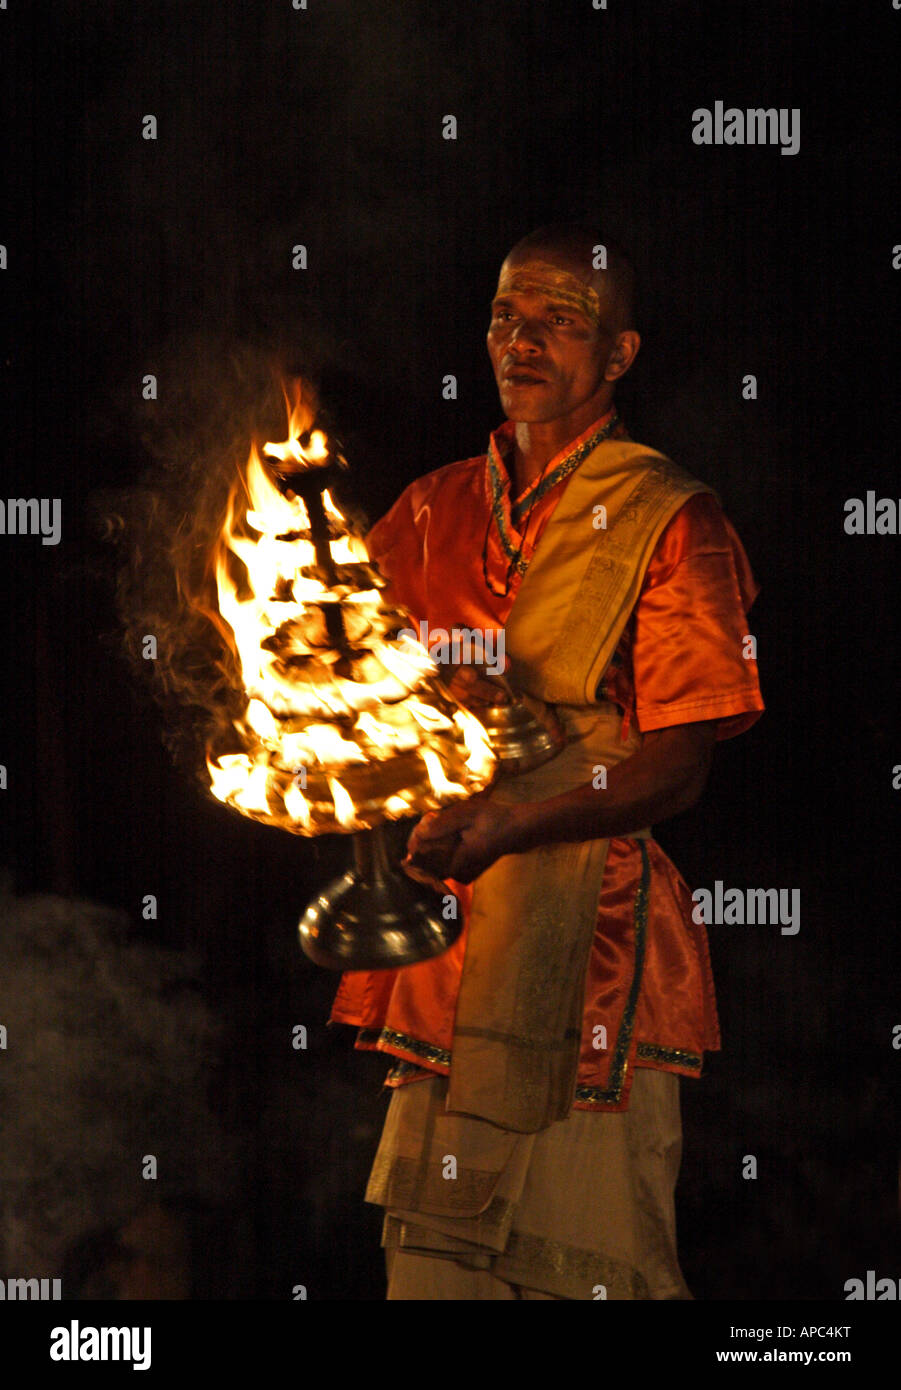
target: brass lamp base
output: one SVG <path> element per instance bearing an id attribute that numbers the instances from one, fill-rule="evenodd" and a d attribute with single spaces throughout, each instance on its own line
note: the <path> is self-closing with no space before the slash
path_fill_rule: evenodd
<path id="1" fill-rule="evenodd" d="M 354 834 L 354 864 L 309 904 L 298 926 L 302 951 L 317 965 L 334 971 L 394 969 L 432 958 L 446 951 L 459 937 L 464 925 L 460 905 L 450 920 L 445 919 L 445 896 L 425 883 L 416 885 L 390 857 L 385 824 Z M 509 776 L 528 771 L 551 759 L 565 745 L 565 733 L 552 711 L 546 707 L 540 713 L 516 697 L 510 703 L 481 708 L 477 714 L 498 760 L 498 775 Z"/>
<path id="2" fill-rule="evenodd" d="M 299 924 L 300 944 L 305 954 L 317 965 L 331 970 L 370 970 L 398 968 L 437 956 L 452 946 L 464 928 L 460 904 L 450 921 L 445 919 L 442 895 L 425 885 L 414 885 L 401 868 L 390 863 L 384 825 L 354 835 L 354 864 L 310 903 Z"/>

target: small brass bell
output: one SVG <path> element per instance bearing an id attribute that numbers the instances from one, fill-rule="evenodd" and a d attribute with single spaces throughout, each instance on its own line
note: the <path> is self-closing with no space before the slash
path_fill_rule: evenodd
<path id="1" fill-rule="evenodd" d="M 564 747 L 565 735 L 555 716 L 548 709 L 546 718 L 539 718 L 528 705 L 518 700 L 509 704 L 479 708 L 478 717 L 489 738 L 492 750 L 499 761 L 499 776 L 508 776 L 532 770 L 555 756 Z"/>
<path id="2" fill-rule="evenodd" d="M 563 748 L 566 738 L 563 728 L 550 706 L 516 692 L 503 676 L 497 676 L 493 681 L 504 689 L 508 697 L 507 702 L 481 707 L 474 711 L 489 739 L 492 750 L 499 763 L 498 776 L 510 776 L 529 771 L 550 760 Z"/>

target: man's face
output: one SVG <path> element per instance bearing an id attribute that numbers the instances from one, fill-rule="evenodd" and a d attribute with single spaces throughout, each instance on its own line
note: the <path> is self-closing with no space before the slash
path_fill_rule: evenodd
<path id="1" fill-rule="evenodd" d="M 601 391 L 609 358 L 617 340 L 611 309 L 604 296 L 594 295 L 590 275 L 567 260 L 544 253 L 541 261 L 545 269 L 536 269 L 533 261 L 506 260 L 502 268 L 486 340 L 504 412 L 511 421 L 534 423 L 550 422 L 572 414 Z"/>

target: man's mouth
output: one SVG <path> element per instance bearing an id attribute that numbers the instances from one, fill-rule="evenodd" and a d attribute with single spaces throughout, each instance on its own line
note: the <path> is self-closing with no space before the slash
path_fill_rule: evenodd
<path id="1" fill-rule="evenodd" d="M 544 384 L 546 379 L 537 373 L 524 368 L 514 368 L 503 373 L 503 381 L 518 385 Z"/>

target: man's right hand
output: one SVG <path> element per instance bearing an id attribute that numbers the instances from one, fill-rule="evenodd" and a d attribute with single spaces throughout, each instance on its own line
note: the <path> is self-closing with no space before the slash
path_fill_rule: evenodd
<path id="1" fill-rule="evenodd" d="M 510 703 L 510 696 L 506 685 L 498 677 L 487 674 L 483 668 L 465 665 L 457 667 L 450 679 L 446 683 L 448 689 L 465 708 L 473 708 Z"/>

